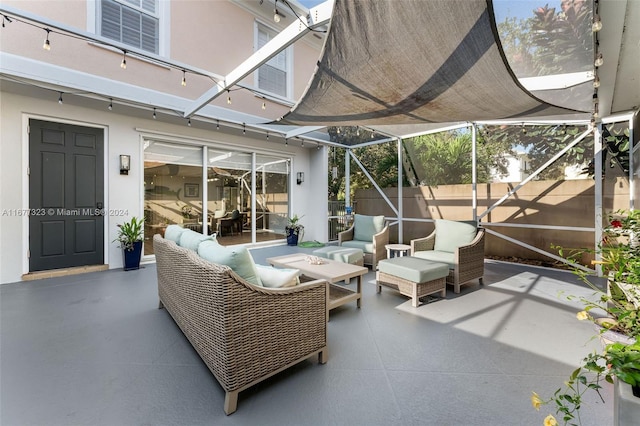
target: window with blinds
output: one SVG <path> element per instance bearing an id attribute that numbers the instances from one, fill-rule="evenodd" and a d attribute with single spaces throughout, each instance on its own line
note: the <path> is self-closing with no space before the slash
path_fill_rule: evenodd
<path id="1" fill-rule="evenodd" d="M 99 15 L 98 20 L 101 35 L 137 48 L 157 54 L 159 53 L 159 23 L 158 0 L 101 0 L 98 10 Z"/>
<path id="2" fill-rule="evenodd" d="M 288 68 L 288 56 L 286 48 L 258 69 L 258 88 L 284 97 L 288 96 L 287 90 Z M 259 49 L 272 39 L 277 34 L 263 25 L 257 24 L 257 48 Z"/>

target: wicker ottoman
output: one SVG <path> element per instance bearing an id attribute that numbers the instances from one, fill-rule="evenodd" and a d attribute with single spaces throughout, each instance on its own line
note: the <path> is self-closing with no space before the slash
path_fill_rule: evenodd
<path id="1" fill-rule="evenodd" d="M 347 263 L 359 266 L 364 266 L 364 255 L 362 250 L 355 248 L 351 248 L 336 246 L 327 246 L 314 250 L 313 255 L 324 258 L 326 258 L 344 263 Z"/>
<path id="2" fill-rule="evenodd" d="M 446 296 L 446 278 L 449 273 L 449 266 L 445 263 L 435 262 L 414 257 L 396 257 L 391 259 L 381 260 L 378 264 L 378 270 L 376 273 L 376 291 L 380 294 L 382 285 L 388 286 L 397 290 L 402 294 L 412 298 L 412 306 L 417 308 L 420 303 L 419 298 L 434 293 L 440 292 L 443 298 Z"/>

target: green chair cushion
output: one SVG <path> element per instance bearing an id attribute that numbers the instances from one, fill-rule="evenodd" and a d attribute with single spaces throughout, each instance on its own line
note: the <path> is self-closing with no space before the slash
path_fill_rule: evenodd
<path id="1" fill-rule="evenodd" d="M 454 254 L 455 253 L 439 251 L 431 250 L 426 251 L 418 251 L 412 254 L 412 256 L 419 258 L 436 262 L 447 263 L 450 269 L 455 269 Z"/>
<path id="2" fill-rule="evenodd" d="M 354 264 L 359 261 L 363 260 L 363 252 L 361 249 L 342 246 L 337 247 L 335 246 L 328 246 L 313 251 L 313 255 L 326 258 L 345 263 Z"/>
<path id="3" fill-rule="evenodd" d="M 237 274 L 245 280 L 255 285 L 262 285 L 258 272 L 252 257 L 246 248 L 241 246 L 227 247 L 221 245 L 216 241 L 211 240 L 200 243 L 197 251 L 200 257 L 208 261 L 219 264 L 228 266 Z"/>
<path id="4" fill-rule="evenodd" d="M 437 279 L 447 277 L 449 273 L 449 266 L 446 264 L 408 256 L 403 257 L 397 257 L 389 259 L 385 259 L 378 262 L 378 270 L 387 274 L 402 278 L 417 283 L 424 283 Z"/>
<path id="5" fill-rule="evenodd" d="M 475 223 L 437 219 L 435 222 L 436 236 L 435 241 L 434 250 L 439 251 L 449 252 L 453 253 L 458 247 L 469 244 L 475 237 L 477 233 L 477 229 Z"/>
<path id="6" fill-rule="evenodd" d="M 384 216 L 371 216 L 355 214 L 354 217 L 354 240 L 367 241 L 372 241 L 374 235 L 380 232 L 384 227 Z"/>
<path id="7" fill-rule="evenodd" d="M 373 245 L 373 241 L 371 238 L 369 241 L 351 240 L 342 242 L 341 246 L 343 247 L 347 247 L 359 249 L 363 251 L 365 253 L 373 253 L 374 248 Z"/>

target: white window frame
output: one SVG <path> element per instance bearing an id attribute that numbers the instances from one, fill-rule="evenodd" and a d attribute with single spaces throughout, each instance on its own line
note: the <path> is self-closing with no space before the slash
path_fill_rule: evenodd
<path id="1" fill-rule="evenodd" d="M 157 55 L 165 57 L 170 57 L 170 1 L 166 0 L 157 0 L 157 4 L 158 8 L 157 12 L 158 22 L 158 51 Z M 100 36 L 98 32 L 100 15 L 100 0 L 87 1 L 87 31 Z M 139 51 L 142 53 L 154 53 L 135 47 L 131 46 L 131 51 Z M 126 1 L 116 0 L 118 2 L 127 5 Z M 111 40 L 106 38 L 104 40 Z"/>
<path id="2" fill-rule="evenodd" d="M 284 70 L 286 74 L 286 80 L 285 84 L 286 90 L 286 95 L 278 94 L 264 89 L 259 86 L 259 77 L 260 67 L 254 73 L 254 86 L 261 90 L 269 93 L 276 97 L 291 100 L 293 99 L 293 50 L 292 45 L 283 50 L 286 56 Z M 272 37 L 278 34 L 279 31 L 261 21 L 256 20 L 254 23 L 254 52 L 257 51 L 259 46 L 258 39 L 260 29 L 266 31 Z"/>

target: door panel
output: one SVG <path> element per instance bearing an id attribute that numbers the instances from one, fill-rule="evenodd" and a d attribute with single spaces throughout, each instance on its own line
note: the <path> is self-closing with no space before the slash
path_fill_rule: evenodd
<path id="1" fill-rule="evenodd" d="M 29 221 L 29 244 L 30 248 L 29 271 L 36 271 L 79 266 L 104 264 L 104 220 L 102 215 L 96 214 L 96 207 L 104 202 L 103 177 L 103 130 L 36 120 L 30 120 L 29 130 L 30 159 L 29 202 L 31 211 L 44 213 L 40 215 L 31 215 Z"/>

